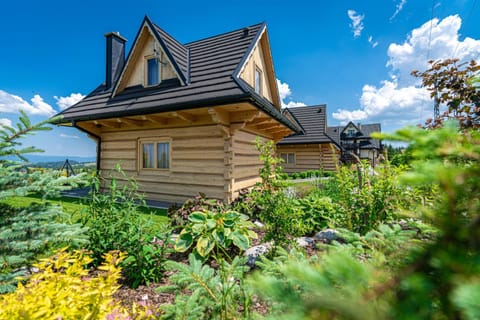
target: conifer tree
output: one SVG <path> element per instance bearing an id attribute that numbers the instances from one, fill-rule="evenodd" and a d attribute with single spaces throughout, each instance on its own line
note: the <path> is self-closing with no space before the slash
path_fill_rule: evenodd
<path id="1" fill-rule="evenodd" d="M 17 277 L 25 274 L 30 263 L 38 256 L 44 255 L 59 247 L 68 245 L 73 247 L 86 243 L 85 229 L 79 224 L 69 224 L 69 216 L 62 211 L 61 207 L 45 204 L 35 204 L 25 208 L 15 208 L 0 202 L 0 293 L 14 291 Z M 31 172 L 19 161 L 25 161 L 25 154 L 43 151 L 34 147 L 23 147 L 21 139 L 38 131 L 52 130 L 47 124 L 53 119 L 41 122 L 33 125 L 25 113 L 21 112 L 16 128 L 4 125 L 0 127 L 0 201 L 13 196 L 22 196 L 35 193 L 40 194 L 45 198 L 59 194 L 60 191 L 65 190 L 82 183 L 84 179 L 83 175 L 68 178 L 61 176 L 56 172 L 43 173 L 38 171 Z"/>

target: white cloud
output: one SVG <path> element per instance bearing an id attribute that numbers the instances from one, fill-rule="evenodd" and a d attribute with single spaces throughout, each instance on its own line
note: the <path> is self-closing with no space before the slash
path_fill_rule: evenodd
<path id="1" fill-rule="evenodd" d="M 75 104 L 84 98 L 86 96 L 79 93 L 71 93 L 70 96 L 65 97 L 61 97 L 55 96 L 54 97 L 57 101 L 56 103 L 60 110 L 63 110 Z"/>
<path id="2" fill-rule="evenodd" d="M 380 87 L 369 85 L 365 85 L 362 90 L 360 101 L 361 108 L 352 111 L 341 109 L 337 112 L 333 113 L 333 117 L 343 123 L 354 121 L 366 120 L 375 122 L 379 121 L 402 124 L 418 124 L 423 122 L 426 118 L 431 117 L 433 104 L 429 92 L 425 89 L 412 86 L 404 87 L 399 88 L 396 80 L 390 81 L 387 80 L 382 82 Z"/>
<path id="3" fill-rule="evenodd" d="M 12 127 L 12 121 L 10 119 L 4 118 L 0 118 L 0 129 L 5 126 Z"/>
<path id="4" fill-rule="evenodd" d="M 279 92 L 280 98 L 282 101 L 287 97 L 291 95 L 291 91 L 288 84 L 286 83 L 282 83 L 278 78 L 277 80 L 277 84 Z"/>
<path id="5" fill-rule="evenodd" d="M 358 38 L 361 34 L 362 30 L 364 29 L 363 20 L 366 16 L 358 14 L 355 10 L 348 10 L 347 12 L 348 16 L 351 20 L 350 26 L 352 29 L 352 33 L 353 31 L 354 38 Z"/>
<path id="6" fill-rule="evenodd" d="M 411 71 L 416 70 L 425 70 L 428 66 L 428 60 L 431 59 L 435 60 L 456 57 L 462 60 L 469 60 L 475 58 L 480 51 L 480 40 L 476 40 L 468 37 L 461 41 L 459 39 L 459 32 L 462 22 L 461 18 L 457 15 L 447 17 L 441 21 L 436 18 L 423 24 L 423 25 L 411 32 L 403 44 L 391 43 L 387 51 L 389 58 L 387 64 L 397 75 L 400 79 L 402 84 L 409 85 L 419 81 L 410 76 Z"/>
<path id="7" fill-rule="evenodd" d="M 286 104 L 282 103 L 282 107 L 290 108 L 301 107 L 306 106 L 306 104 L 302 102 L 298 102 L 290 101 Z"/>
<path id="8" fill-rule="evenodd" d="M 396 19 L 395 18 L 402 10 L 407 1 L 408 0 L 400 0 L 400 2 L 396 5 L 396 9 L 394 13 L 390 18 L 390 20 Z"/>
<path id="9" fill-rule="evenodd" d="M 369 36 L 368 41 L 372 46 L 374 48 L 378 45 L 378 41 L 374 41 L 373 36 Z"/>
<path id="10" fill-rule="evenodd" d="M 287 83 L 282 83 L 278 78 L 277 80 L 277 84 L 281 101 L 282 108 L 292 108 L 297 107 L 306 106 L 306 104 L 302 102 L 289 101 L 288 103 L 284 101 L 292 94 L 292 93 Z"/>
<path id="11" fill-rule="evenodd" d="M 61 138 L 74 139 L 79 139 L 80 137 L 76 135 L 70 135 L 62 133 L 60 135 Z"/>
<path id="12" fill-rule="evenodd" d="M 8 113 L 16 113 L 20 110 L 24 110 L 27 114 L 31 115 L 35 115 L 52 116 L 57 112 L 50 105 L 45 102 L 41 96 L 37 94 L 31 100 L 30 98 L 31 103 L 29 103 L 22 98 L 18 96 L 14 95 L 0 89 L 0 111 Z"/>
<path id="13" fill-rule="evenodd" d="M 459 32 L 462 22 L 459 16 L 453 15 L 442 20 L 434 19 L 413 30 L 407 37 L 403 44 L 391 43 L 387 52 L 389 59 L 386 66 L 391 68 L 390 79 L 382 81 L 379 86 L 371 85 L 364 85 L 360 99 L 360 107 L 355 110 L 340 109 L 332 114 L 334 118 L 344 123 L 350 121 L 381 121 L 384 125 L 389 124 L 400 125 L 424 123 L 426 119 L 433 116 L 433 103 L 427 90 L 419 86 L 420 80 L 410 75 L 412 70 L 425 70 L 428 66 L 428 59 L 438 59 L 451 58 L 453 54 L 461 60 L 469 60 L 478 56 L 480 49 L 480 41 L 467 37 L 463 41 L 459 40 Z"/>
<path id="14" fill-rule="evenodd" d="M 357 110 L 351 111 L 344 109 L 338 109 L 338 111 L 332 114 L 335 119 L 338 120 L 343 124 L 345 124 L 351 121 L 358 121 L 367 119 L 368 116 L 366 112 L 362 110 Z"/>

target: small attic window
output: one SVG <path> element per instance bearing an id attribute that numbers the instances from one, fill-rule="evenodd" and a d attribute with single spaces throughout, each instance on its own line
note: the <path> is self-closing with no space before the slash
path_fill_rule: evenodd
<path id="1" fill-rule="evenodd" d="M 150 57 L 146 58 L 146 86 L 152 86 L 156 85 L 160 83 L 160 64 L 157 57 Z"/>
<path id="2" fill-rule="evenodd" d="M 254 88 L 256 93 L 261 95 L 262 93 L 262 71 L 256 66 L 255 65 L 254 83 Z"/>

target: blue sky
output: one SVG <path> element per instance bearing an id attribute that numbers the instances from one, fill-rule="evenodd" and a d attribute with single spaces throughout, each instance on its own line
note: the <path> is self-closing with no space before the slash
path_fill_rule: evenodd
<path id="1" fill-rule="evenodd" d="M 408 124 L 421 123 L 432 115 L 432 104 L 427 94 L 409 74 L 412 69 L 425 69 L 427 60 L 456 56 L 462 59 L 480 59 L 480 4 L 473 0 L 368 0 L 300 1 L 294 2 L 272 1 L 199 1 L 109 0 L 31 1 L 5 1 L 0 12 L 0 124 L 15 123 L 20 108 L 26 110 L 34 121 L 42 120 L 86 95 L 104 80 L 105 64 L 105 41 L 103 35 L 111 31 L 118 31 L 129 40 L 126 47 L 128 51 L 145 14 L 181 42 L 188 42 L 257 23 L 266 20 L 281 95 L 286 106 L 328 104 L 329 124 L 336 125 L 351 120 L 364 123 L 381 121 L 383 131 L 391 131 Z M 43 148 L 48 155 L 82 156 L 95 156 L 95 144 L 82 133 L 74 129 L 56 127 L 52 132 L 42 133 L 28 139 L 25 144 Z"/>

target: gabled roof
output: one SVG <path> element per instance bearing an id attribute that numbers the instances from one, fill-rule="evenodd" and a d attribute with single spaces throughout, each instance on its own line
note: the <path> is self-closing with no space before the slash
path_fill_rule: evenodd
<path id="1" fill-rule="evenodd" d="M 381 123 L 365 124 L 354 124 L 353 122 L 349 122 L 346 126 L 333 126 L 327 128 L 327 133 L 339 146 L 341 143 L 342 137 L 341 135 L 345 130 L 348 126 L 353 125 L 357 129 L 360 134 L 352 139 L 368 140 L 369 143 L 361 146 L 361 148 L 373 148 L 380 149 L 381 145 L 379 139 L 371 139 L 371 134 L 375 132 L 381 132 Z"/>
<path id="2" fill-rule="evenodd" d="M 189 49 L 183 45 L 158 26 L 154 24 L 145 16 L 146 22 L 150 24 L 155 36 L 162 46 L 164 51 L 172 62 L 175 69 L 182 79 L 183 83 L 189 83 Z"/>
<path id="3" fill-rule="evenodd" d="M 276 144 L 282 145 L 287 144 L 310 144 L 331 143 L 335 143 L 326 133 L 327 126 L 326 105 L 314 106 L 298 107 L 287 109 L 287 111 L 301 125 L 303 132 L 286 137 Z"/>
<path id="4" fill-rule="evenodd" d="M 112 97 L 112 89 L 106 89 L 105 84 L 99 86 L 78 103 L 60 113 L 63 117 L 62 122 L 91 120 L 147 114 L 204 107 L 222 104 L 249 102 L 296 132 L 300 131 L 299 127 L 284 116 L 277 107 L 242 84 L 242 80 L 234 76 L 238 66 L 250 53 L 253 48 L 251 43 L 267 28 L 264 23 L 254 25 L 186 44 L 182 44 L 145 18 L 144 23 L 151 24 L 157 38 L 161 40 L 163 50 L 171 55 L 171 59 L 179 69 L 179 74 L 184 74 L 186 85 L 181 85 L 177 79 L 163 81 L 160 85 L 146 88 L 139 86 L 127 88 Z"/>

